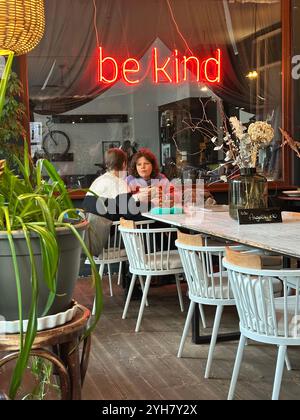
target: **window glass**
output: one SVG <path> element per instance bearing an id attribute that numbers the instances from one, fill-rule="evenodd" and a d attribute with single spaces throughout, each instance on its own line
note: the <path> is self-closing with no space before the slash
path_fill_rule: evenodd
<path id="1" fill-rule="evenodd" d="M 106 0 L 96 1 L 96 10 L 90 0 L 46 0 L 46 33 L 40 45 L 28 55 L 31 108 L 35 122 L 42 123 L 42 136 L 37 142 L 34 136 L 32 151 L 35 157 L 47 155 L 51 158 L 71 188 L 87 187 L 96 175 L 103 171 L 103 156 L 107 148 L 131 144 L 133 150 L 143 147 L 149 147 L 158 157 L 162 169 L 169 177 L 202 178 L 208 183 L 217 182 L 225 171 L 232 172 L 230 164 L 224 166 L 225 153 L 210 140 L 215 137 L 219 146 L 224 136 L 224 122 L 236 115 L 246 126 L 257 120 L 269 121 L 276 132 L 271 145 L 259 151 L 257 165 L 270 181 L 282 178 L 282 156 L 278 129 L 281 125 L 282 109 L 281 1 L 203 0 Z"/>

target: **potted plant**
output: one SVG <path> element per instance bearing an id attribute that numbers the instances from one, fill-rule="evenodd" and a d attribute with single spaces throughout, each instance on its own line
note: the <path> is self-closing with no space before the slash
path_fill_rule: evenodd
<path id="1" fill-rule="evenodd" d="M 11 168 L 15 163 L 14 156 L 18 156 L 20 158 L 23 154 L 23 142 L 22 140 L 26 135 L 22 122 L 25 115 L 25 106 L 19 99 L 23 93 L 23 87 L 16 73 L 13 72 L 9 75 L 8 80 L 3 109 L 0 118 L 0 143 L 1 147 L 0 154 L 0 159 L 6 159 Z"/>
<path id="2" fill-rule="evenodd" d="M 21 176 L 10 169 L 3 159 L 0 163 L 0 258 L 1 263 L 0 286 L 0 314 L 7 319 L 17 318 L 19 322 L 20 340 L 20 353 L 12 377 L 9 394 L 10 398 L 14 399 L 22 380 L 23 374 L 27 366 L 31 348 L 37 331 L 37 319 L 42 316 L 66 310 L 72 298 L 73 288 L 78 275 L 81 249 L 83 249 L 91 264 L 96 291 L 96 315 L 92 325 L 88 330 L 87 334 L 91 332 L 99 319 L 102 308 L 102 295 L 101 284 L 97 268 L 92 257 L 83 240 L 83 234 L 89 224 L 79 212 L 74 209 L 65 186 L 52 164 L 46 160 L 39 160 L 34 168 L 28 154 L 28 148 L 24 142 L 24 163 L 15 157 Z M 24 319 L 28 319 L 28 326 L 25 334 L 23 323 Z M 43 178 L 43 174 L 47 175 L 47 181 Z"/>

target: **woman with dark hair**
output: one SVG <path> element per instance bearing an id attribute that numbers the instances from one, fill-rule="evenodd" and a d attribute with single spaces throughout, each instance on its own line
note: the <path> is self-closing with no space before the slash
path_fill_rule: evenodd
<path id="1" fill-rule="evenodd" d="M 122 217 L 135 220 L 143 220 L 141 213 L 147 211 L 148 201 L 148 197 L 144 192 L 138 193 L 133 195 L 126 181 L 127 155 L 122 149 L 112 148 L 105 153 L 105 165 L 108 171 L 103 175 L 99 176 L 91 185 L 82 205 L 84 210 L 89 213 L 102 216 L 113 221 L 117 221 Z"/>
<path id="2" fill-rule="evenodd" d="M 134 194 L 139 193 L 148 196 L 149 200 L 157 204 L 159 199 L 166 196 L 170 196 L 172 189 L 168 180 L 165 176 L 159 172 L 159 168 L 156 156 L 154 155 L 152 151 L 146 148 L 142 148 L 134 155 L 131 162 L 130 173 L 126 180 L 130 190 Z"/>

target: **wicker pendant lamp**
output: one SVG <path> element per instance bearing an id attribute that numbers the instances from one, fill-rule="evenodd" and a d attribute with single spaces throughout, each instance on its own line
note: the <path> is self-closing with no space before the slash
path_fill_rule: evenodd
<path id="1" fill-rule="evenodd" d="M 0 0 L 0 49 L 14 52 L 17 55 L 26 54 L 36 46 L 43 36 L 45 25 L 44 0 Z"/>
<path id="2" fill-rule="evenodd" d="M 0 116 L 2 112 L 5 100 L 5 93 L 14 55 L 20 55 L 25 54 L 32 50 L 39 42 L 43 35 L 45 27 L 45 19 L 44 0 L 0 0 L 0 56 L 7 56 L 5 68 L 0 75 Z"/>

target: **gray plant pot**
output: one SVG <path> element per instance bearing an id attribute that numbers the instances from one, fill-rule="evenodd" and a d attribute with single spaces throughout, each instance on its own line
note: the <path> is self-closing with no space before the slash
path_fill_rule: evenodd
<path id="1" fill-rule="evenodd" d="M 66 311 L 70 306 L 76 281 L 78 277 L 80 264 L 81 246 L 78 240 L 70 230 L 66 228 L 57 228 L 57 236 L 60 252 L 60 256 L 58 272 L 57 295 L 51 309 L 48 314 L 50 315 Z M 10 248 L 6 232 L 1 231 L 0 234 L 0 316 L 10 321 L 19 319 L 16 283 Z M 13 235 L 17 256 L 21 279 L 23 314 L 23 319 L 27 319 L 29 312 L 31 301 L 31 286 L 30 282 L 31 274 L 31 268 L 28 249 L 23 233 L 17 230 Z M 39 237 L 32 235 L 32 243 L 37 269 L 39 284 L 38 316 L 42 315 L 49 295 L 49 291 L 43 279 L 42 260 Z M 75 226 L 82 237 L 88 225 L 87 220 Z"/>

